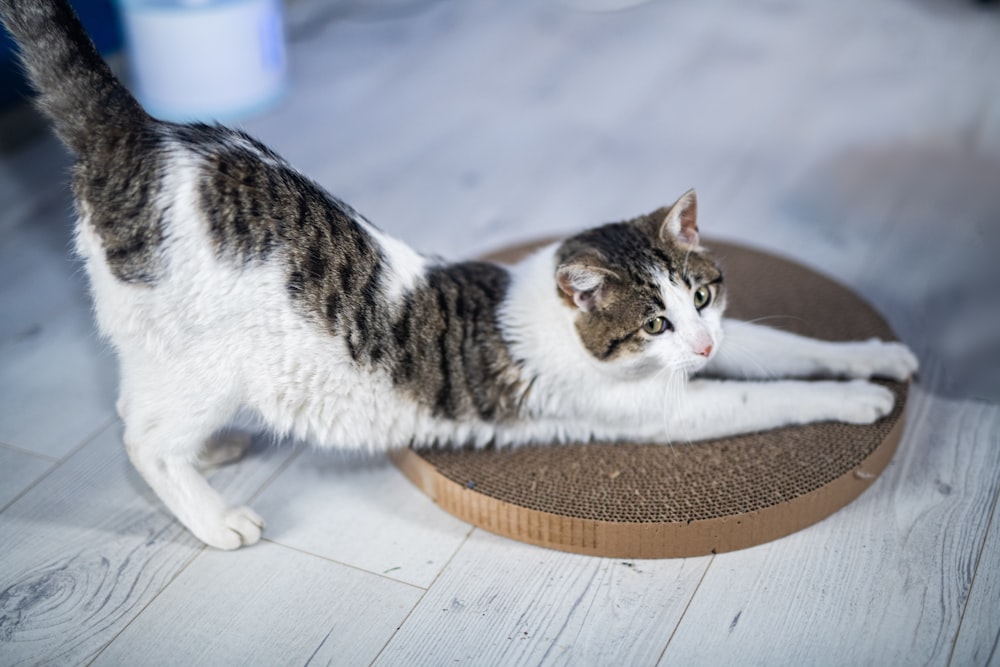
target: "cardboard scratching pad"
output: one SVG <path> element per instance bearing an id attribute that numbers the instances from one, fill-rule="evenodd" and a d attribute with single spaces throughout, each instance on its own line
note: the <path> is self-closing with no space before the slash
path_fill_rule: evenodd
<path id="1" fill-rule="evenodd" d="M 687 557 L 745 548 L 784 536 L 822 520 L 854 499 L 876 479 L 892 457 L 901 436 L 907 384 L 886 383 L 897 395 L 894 413 L 870 426 L 823 423 L 701 442 L 670 445 L 620 443 L 537 446 L 479 450 L 403 450 L 394 459 L 411 481 L 451 514 L 489 531 L 533 544 L 578 553 L 619 558 Z M 725 243 L 708 243 L 723 266 L 729 295 L 727 315 L 739 319 L 763 319 L 770 326 L 829 340 L 895 339 L 887 323 L 854 293 L 802 266 L 776 256 Z M 530 244 L 499 252 L 487 258 L 510 263 L 540 244 Z"/>

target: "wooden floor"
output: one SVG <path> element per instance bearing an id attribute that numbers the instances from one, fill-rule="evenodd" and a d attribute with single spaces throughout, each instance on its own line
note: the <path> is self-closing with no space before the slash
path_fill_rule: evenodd
<path id="1" fill-rule="evenodd" d="M 282 106 L 244 126 L 385 229 L 425 251 L 461 259 L 500 245 L 644 213 L 697 186 L 703 232 L 795 257 L 853 287 L 879 308 L 922 359 L 901 445 L 885 475 L 855 503 L 814 527 L 751 550 L 692 559 L 622 562 L 543 550 L 493 536 L 444 514 L 383 459 L 358 459 L 260 439 L 253 456 L 213 477 L 231 501 L 249 501 L 269 522 L 262 544 L 229 554 L 203 548 L 172 520 L 127 462 L 115 411 L 116 363 L 95 334 L 80 265 L 71 257 L 67 156 L 46 136 L 0 160 L 0 664 L 683 665 L 1000 665 L 1000 80 L 1000 14 L 963 0 L 647 2 L 623 11 L 593 11 L 621 0 L 533 0 L 330 2 L 299 0 L 289 5 L 291 88 Z"/>

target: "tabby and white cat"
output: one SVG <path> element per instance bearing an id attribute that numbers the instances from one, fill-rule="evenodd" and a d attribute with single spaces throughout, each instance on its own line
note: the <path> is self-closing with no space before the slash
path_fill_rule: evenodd
<path id="1" fill-rule="evenodd" d="M 100 329 L 117 350 L 121 371 L 120 412 L 129 458 L 166 505 L 199 539 L 227 550 L 258 541 L 264 521 L 248 507 L 230 508 L 197 470 L 198 464 L 239 455 L 239 446 L 212 450 L 212 436 L 243 407 L 255 411 L 270 429 L 328 447 L 380 450 L 426 444 L 481 445 L 603 440 L 681 442 L 825 420 L 869 424 L 890 412 L 893 393 L 863 378 L 880 376 L 903 381 L 918 367 L 914 356 L 901 344 L 876 341 L 834 344 L 724 319 L 725 290 L 721 271 L 699 243 L 694 192 L 687 192 L 674 205 L 634 219 L 592 229 L 543 249 L 512 268 L 477 261 L 449 264 L 423 256 L 384 233 L 244 133 L 216 126 L 173 124 L 152 119 L 111 73 L 64 0 L 0 0 L 4 21 L 20 45 L 24 62 L 60 137 L 78 157 L 72 180 L 78 209 L 77 248 L 87 266 Z M 855 380 L 794 380 L 819 374 Z"/>

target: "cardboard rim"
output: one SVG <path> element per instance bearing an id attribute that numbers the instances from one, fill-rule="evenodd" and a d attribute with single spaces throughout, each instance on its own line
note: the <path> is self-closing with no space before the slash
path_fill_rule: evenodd
<path id="1" fill-rule="evenodd" d="M 515 504 L 489 496 L 450 480 L 413 450 L 397 450 L 390 458 L 410 481 L 444 510 L 463 521 L 501 536 L 542 547 L 592 556 L 632 559 L 681 558 L 728 552 L 756 546 L 797 532 L 823 520 L 854 500 L 876 481 L 892 459 L 902 435 L 904 411 L 881 445 L 859 465 L 822 487 L 789 501 L 744 513 L 690 522 L 614 522 L 559 515 Z"/>

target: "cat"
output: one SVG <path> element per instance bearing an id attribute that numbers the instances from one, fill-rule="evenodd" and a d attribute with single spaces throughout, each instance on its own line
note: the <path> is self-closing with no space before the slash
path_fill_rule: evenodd
<path id="1" fill-rule="evenodd" d="M 603 440 L 678 443 L 827 420 L 866 424 L 889 414 L 895 396 L 868 377 L 906 380 L 918 369 L 916 357 L 901 343 L 877 341 L 829 343 L 723 317 L 727 290 L 720 268 L 700 241 L 695 192 L 684 193 L 674 204 L 626 221 L 593 228 L 550 245 L 511 267 L 477 261 L 449 263 L 420 254 L 383 232 L 294 169 L 264 145 L 241 132 L 215 125 L 168 123 L 150 117 L 105 64 L 64 0 L 0 0 L 3 21 L 19 43 L 21 58 L 58 135 L 77 158 L 72 180 L 77 210 L 76 249 L 86 265 L 99 329 L 116 351 L 120 367 L 120 414 L 128 457 L 169 510 L 201 541 L 223 550 L 257 543 L 265 522 L 248 507 L 230 507 L 199 472 L 199 466 L 239 457 L 246 441 L 212 439 L 240 408 L 254 411 L 271 432 L 305 439 L 319 446 L 382 451 L 416 445 L 514 445 Z"/>

